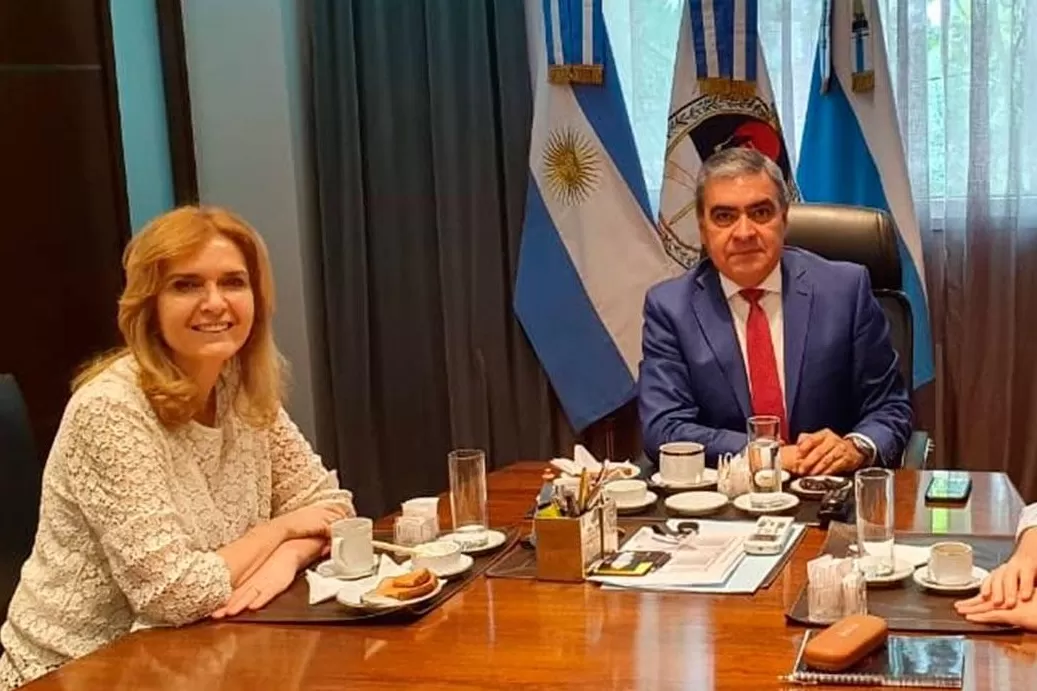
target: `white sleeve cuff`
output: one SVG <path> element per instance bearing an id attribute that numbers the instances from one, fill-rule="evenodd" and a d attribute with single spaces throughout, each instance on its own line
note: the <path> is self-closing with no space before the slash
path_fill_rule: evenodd
<path id="1" fill-rule="evenodd" d="M 863 434 L 852 432 L 846 435 L 846 438 L 856 439 L 862 442 L 870 449 L 870 453 L 862 467 L 872 466 L 880 461 L 876 445 L 871 438 Z"/>
<path id="2" fill-rule="evenodd" d="M 1017 539 L 1021 536 L 1023 532 L 1030 528 L 1037 527 L 1037 502 L 1024 508 L 1017 531 Z"/>

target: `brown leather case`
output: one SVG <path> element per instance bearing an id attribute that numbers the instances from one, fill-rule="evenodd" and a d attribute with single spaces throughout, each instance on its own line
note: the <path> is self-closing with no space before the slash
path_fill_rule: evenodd
<path id="1" fill-rule="evenodd" d="M 808 643 L 803 653 L 803 661 L 811 667 L 823 671 L 839 672 L 851 667 L 886 642 L 888 631 L 886 621 L 880 617 L 859 614 L 848 616 L 836 622 L 812 638 Z"/>

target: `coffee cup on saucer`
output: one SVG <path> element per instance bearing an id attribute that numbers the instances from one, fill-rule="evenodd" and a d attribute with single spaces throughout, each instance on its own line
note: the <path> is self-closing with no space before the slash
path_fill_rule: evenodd
<path id="1" fill-rule="evenodd" d="M 973 549 L 965 542 L 946 541 L 936 543 L 931 546 L 928 568 L 929 580 L 938 585 L 949 586 L 959 586 L 969 584 L 973 579 Z"/>
<path id="2" fill-rule="evenodd" d="M 370 518 L 357 517 L 341 519 L 331 525 L 331 547 L 330 554 L 336 575 L 346 578 L 363 576 L 372 571 L 374 567 L 373 534 L 373 522 Z"/>
<path id="3" fill-rule="evenodd" d="M 696 442 L 669 442 L 661 445 L 659 449 L 659 464 L 660 476 L 663 483 L 674 485 L 692 485 L 701 482 L 705 467 L 705 449 L 703 445 Z"/>
<path id="4" fill-rule="evenodd" d="M 647 484 L 641 480 L 617 480 L 605 485 L 604 490 L 606 494 L 614 499 L 617 506 L 633 506 L 643 504 L 647 496 Z"/>
<path id="5" fill-rule="evenodd" d="M 448 573 L 458 568 L 461 564 L 462 554 L 460 545 L 455 542 L 443 540 L 444 541 L 435 541 L 418 545 L 413 548 L 412 563 L 414 569 L 426 568 L 435 573 Z"/>

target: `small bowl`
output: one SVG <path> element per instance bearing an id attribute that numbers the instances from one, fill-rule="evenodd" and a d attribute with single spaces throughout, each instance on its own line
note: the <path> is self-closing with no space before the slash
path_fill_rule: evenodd
<path id="1" fill-rule="evenodd" d="M 434 573 L 450 571 L 459 564 L 462 552 L 459 544 L 449 541 L 434 541 L 420 544 L 414 547 L 415 552 L 412 556 L 411 560 L 414 569 L 426 568 Z"/>
<path id="2" fill-rule="evenodd" d="M 606 485 L 604 491 L 620 505 L 632 505 L 644 501 L 647 490 L 647 483 L 641 480 L 616 480 Z"/>

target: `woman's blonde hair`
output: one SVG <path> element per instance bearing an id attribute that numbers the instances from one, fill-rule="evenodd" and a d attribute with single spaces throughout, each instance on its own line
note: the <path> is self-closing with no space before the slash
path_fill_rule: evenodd
<path id="1" fill-rule="evenodd" d="M 183 206 L 154 219 L 128 243 L 123 256 L 126 285 L 118 304 L 118 323 L 125 345 L 94 360 L 81 371 L 73 382 L 73 391 L 85 384 L 122 356 L 132 354 L 139 366 L 139 383 L 160 420 L 168 427 L 186 423 L 198 412 L 197 387 L 173 361 L 171 351 L 161 335 L 156 312 L 157 297 L 162 289 L 169 264 L 198 251 L 215 236 L 222 235 L 235 243 L 245 257 L 255 304 L 253 327 L 245 343 L 234 358 L 238 387 L 233 404 L 238 413 L 251 423 L 263 426 L 273 421 L 281 404 L 283 393 L 283 363 L 273 339 L 274 288 L 268 252 L 258 233 L 244 220 L 226 209 L 210 206 Z"/>

